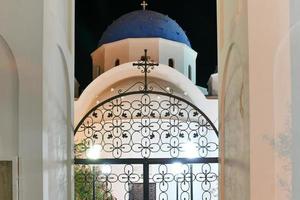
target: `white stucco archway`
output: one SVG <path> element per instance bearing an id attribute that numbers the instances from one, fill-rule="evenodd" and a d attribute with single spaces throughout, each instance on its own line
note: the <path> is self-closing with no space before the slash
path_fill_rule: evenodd
<path id="1" fill-rule="evenodd" d="M 19 128 L 18 119 L 18 113 L 19 83 L 17 67 L 15 57 L 8 43 L 0 33 L 0 87 L 1 93 L 0 118 L 1 122 L 0 145 L 0 158 L 7 157 L 5 158 L 10 158 L 14 157 L 18 155 L 18 126 Z"/>
<path id="2" fill-rule="evenodd" d="M 125 63 L 106 72 L 97 78 L 84 90 L 79 99 L 75 103 L 74 109 L 75 117 L 75 127 L 80 120 L 96 103 L 100 96 L 102 101 L 112 96 L 112 94 L 107 92 L 109 90 L 113 88 L 115 90 L 121 89 L 125 89 L 130 85 L 130 81 L 143 77 L 143 75 L 140 70 L 132 66 L 132 63 Z M 149 78 L 162 81 L 168 85 L 176 86 L 179 92 L 181 90 L 181 96 L 185 96 L 187 98 L 196 106 L 200 109 L 212 120 L 215 125 L 217 124 L 217 108 L 218 110 L 217 100 L 208 100 L 198 88 L 194 85 L 192 81 L 188 80 L 185 76 L 176 70 L 166 65 L 161 64 L 156 67 L 148 74 Z"/>

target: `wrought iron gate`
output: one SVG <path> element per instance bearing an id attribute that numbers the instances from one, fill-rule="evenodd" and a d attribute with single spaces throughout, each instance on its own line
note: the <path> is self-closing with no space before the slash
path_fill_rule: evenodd
<path id="1" fill-rule="evenodd" d="M 165 88 L 147 80 L 147 75 L 155 65 L 149 61 L 145 50 L 144 59 L 134 65 L 138 66 L 145 75 L 144 82 L 138 82 L 125 91 L 119 90 L 119 94 L 98 104 L 86 114 L 75 129 L 75 182 L 76 194 L 82 194 L 77 200 L 108 200 L 112 199 L 125 200 L 204 200 L 218 199 L 218 133 L 214 125 L 204 113 L 190 102 L 178 96 L 173 95 L 171 88 Z M 160 91 L 154 89 L 158 87 Z"/>

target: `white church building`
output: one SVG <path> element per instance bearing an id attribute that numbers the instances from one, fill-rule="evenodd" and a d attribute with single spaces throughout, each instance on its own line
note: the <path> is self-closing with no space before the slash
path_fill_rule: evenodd
<path id="1" fill-rule="evenodd" d="M 139 74 L 139 70 L 132 68 L 132 63 L 141 59 L 144 54 L 144 49 L 147 49 L 147 54 L 153 62 L 159 63 L 159 67 L 149 74 L 149 76 L 164 82 L 165 87 L 176 88 L 179 95 L 193 100 L 191 101 L 205 110 L 217 125 L 217 100 L 210 99 L 206 99 L 203 93 L 196 87 L 196 64 L 197 52 L 193 50 L 189 41 L 185 33 L 179 25 L 173 20 L 167 16 L 157 12 L 148 10 L 138 10 L 124 15 L 111 24 L 103 34 L 99 42 L 98 48 L 91 54 L 93 62 L 93 77 L 94 81 L 90 84 L 75 103 L 75 125 L 82 116 L 100 100 L 104 100 L 116 93 L 114 90 L 125 88 L 137 77 L 143 77 L 143 74 Z"/>

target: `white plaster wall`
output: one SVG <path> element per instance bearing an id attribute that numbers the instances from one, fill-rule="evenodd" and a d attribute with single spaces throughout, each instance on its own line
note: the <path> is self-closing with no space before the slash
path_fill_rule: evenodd
<path id="1" fill-rule="evenodd" d="M 276 180 L 275 184 L 276 188 L 275 192 L 277 199 L 291 199 L 295 200 L 300 198 L 300 194 L 298 189 L 300 185 L 299 166 L 300 166 L 299 151 L 299 132 L 300 128 L 299 123 L 300 116 L 299 101 L 300 94 L 299 73 L 299 63 L 300 42 L 299 38 L 300 28 L 300 22 L 299 1 L 291 0 L 280 6 L 277 14 L 281 29 L 277 34 L 279 34 L 280 38 L 275 54 L 273 79 L 274 87 L 273 91 L 274 95 L 274 109 L 275 137 L 273 143 L 275 151 L 275 161 L 276 169 L 275 174 Z"/>
<path id="2" fill-rule="evenodd" d="M 14 91 L 11 95 L 11 103 L 18 101 L 19 112 L 5 111 L 4 115 L 11 117 L 11 115 L 16 115 L 20 122 L 14 127 L 19 129 L 18 134 L 19 140 L 15 141 L 17 144 L 11 146 L 11 150 L 16 151 L 19 158 L 19 199 L 26 200 L 57 199 L 66 199 L 66 190 L 71 191 L 66 187 L 71 184 L 66 185 L 67 179 L 65 173 L 61 173 L 68 166 L 66 162 L 58 164 L 54 163 L 61 158 L 62 153 L 55 154 L 60 150 L 54 151 L 51 158 L 45 150 L 57 147 L 47 139 L 47 133 L 46 129 L 50 123 L 46 110 L 51 101 L 45 98 L 49 88 L 53 88 L 49 80 L 56 80 L 53 74 L 49 75 L 47 73 L 51 66 L 55 73 L 61 73 L 52 65 L 62 66 L 61 59 L 49 61 L 52 58 L 58 58 L 53 56 L 57 50 L 56 43 L 61 44 L 62 48 L 67 52 L 73 50 L 73 10 L 74 6 L 72 1 L 53 1 L 49 4 L 50 1 L 30 0 L 26 1 L 12 0 L 2 0 L 0 10 L 0 35 L 5 39 L 7 44 L 9 44 L 12 55 L 14 55 L 19 77 L 19 91 L 16 89 L 14 81 L 15 77 L 11 79 L 11 83 L 7 82 Z M 55 94 L 60 94 L 61 101 L 66 102 L 66 95 L 62 92 L 65 88 L 60 85 L 56 85 Z M 53 175 L 55 172 L 61 172 L 47 180 L 46 174 L 51 167 Z M 55 197 L 48 194 L 56 189 L 59 185 L 59 193 Z M 48 111 L 50 116 L 57 116 L 57 108 L 52 111 Z M 72 56 L 66 56 L 68 61 L 73 59 Z M 65 145 L 64 141 L 60 138 L 60 144 Z M 67 147 L 62 146 L 61 149 L 63 152 Z M 67 113 L 71 113 L 71 107 L 69 107 Z M 66 135 L 66 131 L 58 134 Z M 69 70 L 72 71 L 72 64 Z M 66 129 L 60 126 L 61 130 Z M 11 142 L 8 137 L 7 142 Z M 61 177 L 65 180 L 61 182 Z M 6 75 L 10 74 L 7 70 Z M 71 102 L 70 97 L 67 101 Z M 69 144 L 70 149 L 73 145 Z M 56 40 L 52 38 L 60 38 Z"/>
<path id="3" fill-rule="evenodd" d="M 288 122 L 284 120 L 287 113 L 289 113 L 289 109 L 282 110 L 282 108 L 287 108 L 286 104 L 289 100 L 289 87 L 282 91 L 283 84 L 280 83 L 280 79 L 290 80 L 290 67 L 289 48 L 281 49 L 281 42 L 289 32 L 289 2 L 277 0 L 271 3 L 256 0 L 248 1 L 249 44 L 249 56 L 250 110 L 250 127 L 251 135 L 250 139 L 252 148 L 251 149 L 251 178 L 256 181 L 251 181 L 251 199 L 289 199 L 288 194 L 285 187 L 282 187 L 282 183 L 289 185 L 289 176 L 286 172 L 286 167 L 281 164 L 286 161 L 277 153 L 283 149 L 278 149 L 274 144 L 278 143 L 282 137 L 284 128 Z M 276 64 L 280 65 L 280 73 L 277 69 Z M 277 81 L 279 72 L 282 76 Z M 287 101 L 282 100 L 283 96 Z M 268 14 L 265 13 L 268 9 Z"/>
<path id="4" fill-rule="evenodd" d="M 19 139 L 18 146 L 14 149 L 19 149 L 18 153 L 19 159 L 19 179 L 19 196 L 21 200 L 25 199 L 36 200 L 42 199 L 43 184 L 42 183 L 42 41 L 43 19 L 43 1 L 35 0 L 22 1 L 16 0 L 2 0 L 0 8 L 0 33 L 5 39 L 9 45 L 12 53 L 15 57 L 19 78 L 19 92 L 18 96 L 19 104 Z"/>
<path id="5" fill-rule="evenodd" d="M 300 2 L 297 0 L 290 0 L 290 30 L 289 34 L 290 38 L 291 63 L 291 103 L 291 147 L 288 152 L 290 154 L 292 165 L 291 167 L 292 171 L 292 186 L 287 188 L 290 188 L 291 193 L 292 197 L 291 199 L 295 200 L 300 199 L 300 192 L 298 188 L 300 188 L 300 161 L 299 157 L 300 147 L 300 122 L 299 124 L 300 118 L 300 92 L 299 94 L 300 88 L 300 82 L 299 78 L 300 70 L 299 66 L 300 64 L 300 59 L 299 55 L 300 49 L 300 37 L 299 39 L 300 31 Z"/>
<path id="6" fill-rule="evenodd" d="M 4 158 L 5 157 L 9 158 L 18 157 L 18 129 L 19 125 L 18 114 L 18 75 L 16 63 L 15 58 L 8 44 L 0 34 L 0 89 L 1 93 L 0 102 L 0 124 L 1 128 L 0 135 L 0 157 Z"/>
<path id="7" fill-rule="evenodd" d="M 278 46 L 274 57 L 273 70 L 273 87 L 274 103 L 273 107 L 274 111 L 274 139 L 269 142 L 273 146 L 275 158 L 275 190 L 276 199 L 291 199 L 291 160 L 290 155 L 291 141 L 291 137 L 290 133 L 291 129 L 291 88 L 291 74 L 290 45 L 290 39 L 289 32 L 287 32 L 280 42 Z M 280 190 L 276 189 L 276 188 L 280 188 Z"/>
<path id="8" fill-rule="evenodd" d="M 128 52 L 129 54 L 129 58 L 128 62 L 136 61 L 141 59 L 141 55 L 142 57 L 144 54 L 144 49 L 148 49 L 148 53 L 147 51 L 148 56 L 150 56 L 150 59 L 156 62 L 159 62 L 160 55 L 159 54 L 159 48 L 158 48 L 160 41 L 160 39 L 156 38 L 150 38 L 146 39 L 140 38 L 130 38 L 129 40 L 128 38 L 129 46 Z"/>
<path id="9" fill-rule="evenodd" d="M 195 84 L 196 80 L 196 62 L 197 52 L 196 52 L 185 44 L 180 43 L 160 38 L 130 38 L 102 45 L 91 54 L 93 61 L 93 70 L 94 78 L 97 77 L 97 67 L 101 66 L 101 71 L 104 72 L 114 67 L 116 59 L 120 59 L 120 64 L 136 61 L 141 59 L 144 54 L 144 49 L 148 49 L 148 55 L 153 61 L 158 62 L 165 65 L 168 65 L 168 61 L 170 58 L 174 60 L 174 68 L 187 76 L 187 68 L 189 64 L 192 66 L 193 72 L 193 76 L 192 80 Z"/>
<path id="10" fill-rule="evenodd" d="M 72 162 L 71 158 L 72 153 L 73 117 L 72 104 L 74 93 L 74 81 L 73 58 L 74 54 L 73 43 L 69 44 L 68 38 L 72 38 L 74 34 L 69 32 L 68 25 L 73 26 L 73 11 L 74 3 L 72 0 L 56 1 L 50 0 L 44 2 L 44 28 L 43 51 L 43 99 L 43 166 L 43 199 L 51 200 L 54 199 L 60 200 L 73 199 L 72 194 Z"/>
<path id="11" fill-rule="evenodd" d="M 221 165 L 220 174 L 220 199 L 229 200 L 246 200 L 250 199 L 250 143 L 249 118 L 249 87 L 248 74 L 249 66 L 248 62 L 247 9 L 247 2 L 243 0 L 235 0 L 229 1 L 223 0 L 218 2 L 218 55 L 220 63 L 219 68 L 219 121 L 220 143 L 220 161 Z"/>
<path id="12" fill-rule="evenodd" d="M 292 31 L 290 21 L 290 6 L 289 1 L 266 1 L 252 0 L 242 1 L 219 1 L 218 19 L 219 37 L 219 56 L 222 61 L 220 67 L 221 76 L 220 121 L 220 132 L 222 136 L 222 180 L 222 194 L 221 199 L 251 199 L 255 200 L 266 199 L 291 199 L 291 178 L 291 164 L 290 155 L 291 137 L 290 132 L 292 120 L 291 115 L 291 58 L 290 45 L 295 43 L 289 40 Z M 245 169 L 244 177 L 240 169 Z"/>

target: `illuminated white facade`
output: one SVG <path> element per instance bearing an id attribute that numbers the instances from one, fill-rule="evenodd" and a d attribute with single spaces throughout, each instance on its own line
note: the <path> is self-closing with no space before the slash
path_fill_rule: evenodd
<path id="1" fill-rule="evenodd" d="M 190 47 L 185 44 L 161 38 L 129 38 L 102 45 L 92 53 L 93 67 L 93 77 L 94 79 L 106 71 L 118 65 L 136 61 L 141 59 L 144 49 L 148 49 L 148 54 L 153 61 L 162 64 L 167 65 L 177 70 L 183 74 L 188 78 L 195 84 L 196 82 L 196 61 L 197 53 Z"/>

